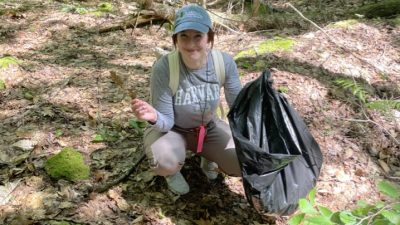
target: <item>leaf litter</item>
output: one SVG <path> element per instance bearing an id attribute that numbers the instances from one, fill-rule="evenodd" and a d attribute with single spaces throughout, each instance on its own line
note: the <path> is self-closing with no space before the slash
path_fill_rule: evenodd
<path id="1" fill-rule="evenodd" d="M 88 35 L 84 31 L 116 20 L 112 17 L 61 12 L 59 3 L 43 3 L 38 0 L 32 5 L 43 4 L 47 11 L 28 10 L 18 19 L 2 16 L 7 27 L 16 26 L 16 30 L 8 34 L 15 37 L 12 42 L 0 41 L 0 50 L 16 58 L 22 63 L 0 70 L 0 80 L 4 80 L 7 88 L 1 91 L 0 130 L 0 165 L 1 189 L 0 223 L 28 224 L 34 221 L 39 224 L 50 224 L 55 221 L 86 224 L 285 224 L 286 217 L 273 218 L 259 215 L 247 204 L 240 178 L 221 176 L 214 182 L 209 182 L 199 170 L 199 158 L 191 156 L 182 171 L 192 188 L 188 196 L 175 196 L 167 190 L 165 181 L 151 173 L 145 161 L 138 166 L 129 177 L 103 193 L 90 192 L 91 187 L 110 181 L 127 171 L 140 154 L 142 144 L 140 132 L 130 126 L 130 97 L 126 90 L 135 90 L 138 98 L 149 100 L 149 79 L 155 56 L 152 51 L 153 47 L 171 47 L 169 32 L 163 28 L 147 27 L 98 35 Z M 285 95 L 301 114 L 320 145 L 325 157 L 325 163 L 317 185 L 318 191 L 316 201 L 335 210 L 353 207 L 357 200 L 379 201 L 375 180 L 398 174 L 400 170 L 398 149 L 377 126 L 361 126 L 351 119 L 359 117 L 359 112 L 347 102 L 333 93 L 329 81 L 338 76 L 361 78 L 373 85 L 399 84 L 399 47 L 393 39 L 400 34 L 399 27 L 391 28 L 381 24 L 352 23 L 350 27 L 326 27 L 327 31 L 341 45 L 362 56 L 369 64 L 363 63 L 353 55 L 340 51 L 338 47 L 328 41 L 320 31 L 310 31 L 297 36 L 293 52 L 275 52 L 256 57 L 274 70 L 274 86 L 286 89 Z M 51 180 L 43 171 L 43 161 L 66 146 L 78 149 L 85 155 L 85 162 L 91 166 L 92 176 L 89 180 L 74 183 Z M 240 36 L 222 32 L 218 34 L 215 47 L 235 55 L 249 47 L 249 43 L 259 44 L 280 31 L 271 31 L 270 35 L 252 34 Z M 399 135 L 399 123 L 376 112 L 369 112 L 370 117 L 398 139 Z M 243 85 L 258 77 L 263 68 L 245 69 L 238 65 Z M 109 141 L 95 142 L 92 138 L 97 134 L 109 135 Z M 115 81 L 114 73 L 123 78 L 123 90 Z M 12 145 L 20 146 L 22 142 L 22 148 L 12 153 Z M 375 66 L 386 74 L 376 73 Z M 17 25 L 26 24 L 27 29 Z M 23 156 L 16 161 L 16 156 Z"/>

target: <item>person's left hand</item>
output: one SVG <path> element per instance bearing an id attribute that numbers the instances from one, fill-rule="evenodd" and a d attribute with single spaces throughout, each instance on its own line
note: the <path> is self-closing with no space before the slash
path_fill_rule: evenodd
<path id="1" fill-rule="evenodd" d="M 144 120 L 154 124 L 155 123 L 157 122 L 157 111 L 148 103 L 142 100 L 138 99 L 133 99 L 131 105 L 132 103 L 132 108 L 133 112 L 138 119 L 140 120 Z"/>

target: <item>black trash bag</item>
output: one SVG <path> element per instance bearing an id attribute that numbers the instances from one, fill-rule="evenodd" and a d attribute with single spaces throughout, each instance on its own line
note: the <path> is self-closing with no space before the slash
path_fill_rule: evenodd
<path id="1" fill-rule="evenodd" d="M 242 89 L 230 110 L 228 117 L 234 140 L 238 158 L 242 172 L 244 188 L 247 200 L 258 212 L 263 213 L 282 215 L 289 215 L 295 212 L 300 198 L 304 198 L 315 185 L 323 162 L 322 154 L 318 144 L 308 130 L 306 125 L 298 114 L 281 94 L 273 89 L 270 79 L 271 73 L 267 69 L 259 78 L 249 83 Z"/>

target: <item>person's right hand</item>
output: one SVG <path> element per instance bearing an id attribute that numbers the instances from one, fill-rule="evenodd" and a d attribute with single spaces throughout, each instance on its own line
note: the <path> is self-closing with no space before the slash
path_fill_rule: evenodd
<path id="1" fill-rule="evenodd" d="M 131 105 L 132 103 L 132 108 L 133 112 L 138 119 L 140 120 L 144 120 L 154 124 L 155 123 L 157 122 L 157 111 L 148 103 L 142 100 L 138 99 L 133 99 Z"/>

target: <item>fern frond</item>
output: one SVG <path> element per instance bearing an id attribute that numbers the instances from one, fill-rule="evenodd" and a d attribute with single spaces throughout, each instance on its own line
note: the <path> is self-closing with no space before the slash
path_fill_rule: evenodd
<path id="1" fill-rule="evenodd" d="M 366 101 L 367 92 L 363 86 L 355 81 L 350 79 L 344 79 L 340 78 L 336 80 L 333 82 L 343 89 L 348 90 L 358 99 L 363 103 L 367 102 Z"/>
<path id="2" fill-rule="evenodd" d="M 398 100 L 376 100 L 378 101 L 373 101 L 366 104 L 366 105 L 369 109 L 373 109 L 383 111 L 389 111 L 387 110 L 393 109 L 400 110 L 400 101 Z"/>

